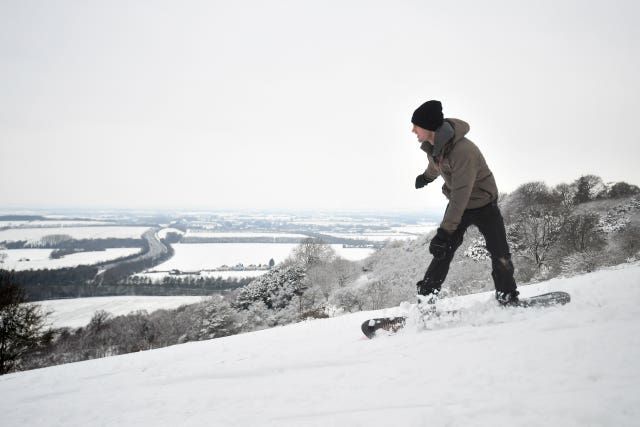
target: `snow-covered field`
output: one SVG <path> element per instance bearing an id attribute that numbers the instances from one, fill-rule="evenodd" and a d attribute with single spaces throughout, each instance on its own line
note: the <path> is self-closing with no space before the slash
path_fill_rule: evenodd
<path id="1" fill-rule="evenodd" d="M 248 239 L 253 238 L 293 238 L 304 239 L 309 237 L 302 234 L 280 233 L 252 232 L 223 232 L 203 231 L 193 230 L 189 229 L 184 237 L 201 238 L 244 238 Z"/>
<path id="2" fill-rule="evenodd" d="M 149 426 L 492 426 L 638 426 L 640 415 L 640 265 L 636 265 L 565 279 L 559 279 L 520 289 L 525 295 L 551 290 L 570 291 L 574 300 L 567 306 L 543 309 L 499 309 L 489 293 L 452 299 L 447 304 L 470 306 L 470 315 L 458 323 L 438 325 L 428 332 L 407 328 L 395 336 L 366 340 L 358 328 L 366 318 L 382 315 L 384 311 L 353 314 L 203 342 L 191 343 L 150 351 L 0 376 L 0 410 L 3 426 L 87 426 L 110 425 Z"/>
<path id="3" fill-rule="evenodd" d="M 356 234 L 344 233 L 324 233 L 330 236 L 340 238 L 347 239 L 362 240 L 366 240 L 374 242 L 383 242 L 389 240 L 401 240 L 414 239 L 418 237 L 417 235 L 402 233 L 383 232 L 379 233 L 360 233 Z"/>
<path id="4" fill-rule="evenodd" d="M 413 225 L 408 225 L 400 227 L 391 227 L 390 231 L 357 233 L 324 233 L 334 237 L 361 240 L 366 240 L 378 242 L 382 242 L 388 240 L 399 240 L 416 239 L 419 235 L 429 233 L 437 229 L 438 224 L 434 223 L 427 223 L 429 224 Z"/>
<path id="5" fill-rule="evenodd" d="M 37 242 L 43 237 L 51 235 L 68 235 L 75 239 L 125 238 L 141 238 L 142 235 L 149 227 L 125 226 L 97 226 L 77 227 L 71 226 L 69 227 L 57 227 L 17 228 L 13 228 L 0 231 L 0 242 L 7 241 L 22 241 Z"/>
<path id="6" fill-rule="evenodd" d="M 192 243 L 184 244 L 179 243 L 172 245 L 175 251 L 174 257 L 159 265 L 152 268 L 155 271 L 169 271 L 175 269 L 183 271 L 198 271 L 218 268 L 223 265 L 234 266 L 240 263 L 246 266 L 251 265 L 268 264 L 272 257 L 277 264 L 287 258 L 298 245 L 281 243 Z M 373 249 L 363 248 L 344 248 L 340 245 L 331 245 L 341 257 L 351 260 L 357 260 L 362 259 L 372 253 Z"/>
<path id="7" fill-rule="evenodd" d="M 7 257 L 1 265 L 0 263 L 0 268 L 19 271 L 33 269 L 54 269 L 70 267 L 74 267 L 80 265 L 90 265 L 113 260 L 122 257 L 128 256 L 140 252 L 141 248 L 108 248 L 103 251 L 94 251 L 75 253 L 56 259 L 48 259 L 53 249 L 11 249 L 3 250 L 2 253 L 6 253 Z"/>
<path id="8" fill-rule="evenodd" d="M 48 220 L 33 220 L 29 221 L 25 220 L 7 221 L 0 221 L 0 228 L 9 227 L 45 227 L 49 228 L 54 227 L 87 226 L 90 225 L 94 226 L 107 225 L 112 224 L 112 222 L 93 220 L 75 220 L 53 219 Z"/>
<path id="9" fill-rule="evenodd" d="M 437 223 L 427 223 L 423 224 L 413 225 L 408 225 L 400 227 L 392 227 L 392 231 L 400 233 L 418 234 L 426 234 L 436 230 L 440 224 Z"/>
<path id="10" fill-rule="evenodd" d="M 196 296 L 121 296 L 117 297 L 100 297 L 67 299 L 43 301 L 38 303 L 46 311 L 51 313 L 48 320 L 53 327 L 82 327 L 87 325 L 96 311 L 103 310 L 115 315 L 125 315 L 138 310 L 145 310 L 150 312 L 161 309 L 173 309 L 185 304 L 198 303 L 204 297 Z"/>
<path id="11" fill-rule="evenodd" d="M 192 243 L 186 244 L 178 243 L 173 245 L 175 255 L 167 261 L 153 268 L 153 270 L 169 270 L 176 269 L 184 271 L 193 271 L 218 268 L 223 265 L 233 266 L 239 263 L 246 265 L 255 264 L 267 265 L 272 257 L 276 263 L 284 260 L 297 244 L 227 243 Z"/>

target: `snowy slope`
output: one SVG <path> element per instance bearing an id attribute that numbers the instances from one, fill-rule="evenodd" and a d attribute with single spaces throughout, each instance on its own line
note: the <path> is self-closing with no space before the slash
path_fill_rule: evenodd
<path id="1" fill-rule="evenodd" d="M 524 295 L 549 290 L 566 290 L 574 296 L 571 305 L 546 309 L 498 309 L 487 294 L 457 298 L 448 304 L 468 305 L 471 314 L 457 325 L 436 325 L 434 329 L 420 332 L 410 327 L 395 336 L 367 340 L 362 337 L 358 327 L 363 320 L 381 312 L 360 313 L 324 320 L 311 321 L 274 329 L 203 342 L 2 376 L 0 380 L 0 410 L 3 426 L 85 426 L 108 425 L 147 426 L 467 426 L 638 426 L 640 422 L 640 264 L 566 279 L 559 279 L 522 289 Z"/>

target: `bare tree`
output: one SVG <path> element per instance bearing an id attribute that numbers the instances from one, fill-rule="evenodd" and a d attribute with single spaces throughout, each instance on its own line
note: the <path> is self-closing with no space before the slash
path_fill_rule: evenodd
<path id="1" fill-rule="evenodd" d="M 564 229 L 563 236 L 563 244 L 567 246 L 570 250 L 581 252 L 589 250 L 597 250 L 602 248 L 606 243 L 603 233 L 597 229 L 600 218 L 598 214 L 594 213 L 587 213 L 572 216 L 567 219 Z"/>
<path id="2" fill-rule="evenodd" d="M 48 235 L 42 237 L 39 242 L 39 246 L 47 247 L 59 245 L 60 243 L 71 240 L 73 239 L 70 235 L 62 234 L 52 234 Z"/>
<path id="3" fill-rule="evenodd" d="M 307 274 L 305 278 L 306 286 L 308 288 L 317 288 L 323 296 L 325 301 L 327 301 L 335 288 L 337 287 L 336 279 L 329 263 L 319 263 L 312 266 L 307 270 Z"/>
<path id="4" fill-rule="evenodd" d="M 294 259 L 299 262 L 307 268 L 324 261 L 332 261 L 335 257 L 335 253 L 330 246 L 320 239 L 307 238 L 299 246 L 294 249 Z"/>
<path id="5" fill-rule="evenodd" d="M 354 262 L 346 260 L 343 258 L 337 258 L 330 264 L 337 286 L 341 288 L 354 279 L 360 272 L 357 266 Z"/>
<path id="6" fill-rule="evenodd" d="M 509 240 L 515 253 L 529 259 L 535 263 L 538 268 L 543 265 L 562 236 L 562 231 L 564 224 L 564 218 L 561 216 L 549 211 L 537 210 L 530 210 L 529 212 L 522 214 L 517 222 L 509 228 Z"/>
<path id="7" fill-rule="evenodd" d="M 563 209 L 568 209 L 573 206 L 576 193 L 576 186 L 563 183 L 553 188 L 552 193 L 554 197 L 560 204 Z"/>
<path id="8" fill-rule="evenodd" d="M 339 307 L 346 310 L 350 312 L 357 311 L 362 311 L 365 306 L 364 296 L 362 292 L 358 289 L 353 288 L 349 287 L 345 287 L 337 290 L 331 297 L 332 303 Z"/>
<path id="9" fill-rule="evenodd" d="M 366 286 L 366 292 L 368 299 L 370 303 L 370 309 L 377 310 L 383 308 L 387 306 L 390 292 L 390 290 L 379 281 L 375 281 L 370 283 Z"/>

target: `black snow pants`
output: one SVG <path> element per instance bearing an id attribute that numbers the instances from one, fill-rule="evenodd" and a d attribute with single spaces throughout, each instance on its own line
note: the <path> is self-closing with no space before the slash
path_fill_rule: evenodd
<path id="1" fill-rule="evenodd" d="M 456 251 L 462 243 L 464 234 L 469 226 L 475 225 L 485 238 L 486 247 L 491 256 L 492 264 L 492 276 L 496 290 L 502 292 L 510 292 L 516 290 L 516 285 L 514 277 L 514 270 L 506 237 L 506 233 L 503 219 L 496 200 L 483 207 L 465 210 L 458 228 L 451 236 L 449 249 L 443 259 L 433 258 L 422 281 L 418 282 L 418 292 L 421 296 L 439 292 L 448 273 L 450 265 Z"/>

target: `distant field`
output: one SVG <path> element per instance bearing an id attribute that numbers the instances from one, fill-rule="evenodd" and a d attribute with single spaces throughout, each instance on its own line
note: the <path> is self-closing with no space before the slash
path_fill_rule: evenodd
<path id="1" fill-rule="evenodd" d="M 309 237 L 303 234 L 279 233 L 255 232 L 221 232 L 205 231 L 189 230 L 184 237 L 207 238 L 241 238 L 245 239 L 250 238 L 265 238 L 263 237 L 272 238 L 295 238 L 304 239 Z"/>
<path id="2" fill-rule="evenodd" d="M 53 220 L 22 220 L 8 221 L 4 220 L 0 221 L 0 228 L 9 227 L 35 228 L 40 227 L 45 227 L 49 228 L 54 227 L 88 226 L 97 226 L 113 224 L 114 223 L 108 221 L 80 220 L 51 219 Z"/>
<path id="3" fill-rule="evenodd" d="M 329 232 L 323 233 L 330 236 L 347 239 L 362 240 L 367 240 L 375 242 L 382 242 L 388 240 L 400 240 L 415 239 L 423 234 L 429 233 L 437 229 L 438 224 L 434 223 L 428 223 L 430 224 L 409 225 L 398 227 L 392 227 L 389 231 L 373 232 L 368 231 L 361 233 L 349 233 L 341 232 L 337 233 Z"/>
<path id="4" fill-rule="evenodd" d="M 438 223 L 426 223 L 428 224 L 407 225 L 399 227 L 392 227 L 392 231 L 400 233 L 407 233 L 416 235 L 425 234 L 429 233 L 437 229 L 439 225 Z"/>
<path id="5" fill-rule="evenodd" d="M 380 233 L 361 233 L 357 234 L 343 233 L 332 233 L 328 232 L 323 234 L 334 237 L 344 239 L 348 239 L 368 241 L 375 242 L 383 242 L 389 240 L 401 240 L 414 239 L 418 237 L 416 235 L 399 233 L 392 233 L 388 232 Z"/>
<path id="6" fill-rule="evenodd" d="M 70 226 L 72 227 L 13 228 L 0 231 L 0 242 L 21 241 L 37 242 L 44 237 L 50 235 L 62 234 L 71 236 L 74 239 L 89 239 L 112 238 L 141 238 L 142 235 L 149 227 L 125 226 L 94 226 L 80 227 Z"/>
<path id="7" fill-rule="evenodd" d="M 363 259 L 372 254 L 376 250 L 369 248 L 343 248 L 342 245 L 334 244 L 335 245 L 330 245 L 339 256 L 348 260 L 353 261 L 358 261 Z"/>
<path id="8" fill-rule="evenodd" d="M 168 271 L 172 270 L 191 271 L 209 270 L 218 268 L 223 265 L 234 266 L 241 263 L 246 266 L 251 265 L 267 265 L 272 257 L 277 264 L 287 258 L 298 245 L 294 244 L 262 243 L 202 243 L 182 244 L 178 243 L 173 245 L 175 253 L 173 257 L 164 263 L 154 267 L 152 271 Z M 338 255 L 346 259 L 354 261 L 364 259 L 375 250 L 368 248 L 344 248 L 340 245 L 331 245 Z M 218 276 L 217 271 L 210 275 Z M 224 274 L 219 274 L 224 277 Z"/>
<path id="9" fill-rule="evenodd" d="M 140 248 L 109 248 L 103 251 L 94 251 L 71 254 L 58 259 L 48 259 L 53 249 L 13 249 L 3 250 L 2 252 L 7 254 L 7 258 L 0 264 L 0 268 L 19 271 L 33 269 L 54 269 L 70 267 L 74 267 L 80 265 L 90 265 L 112 260 L 122 257 L 128 256 L 140 252 Z"/>
<path id="10" fill-rule="evenodd" d="M 86 326 L 96 311 L 103 310 L 115 315 L 126 315 L 133 311 L 144 310 L 151 312 L 160 309 L 172 309 L 183 305 L 196 303 L 202 300 L 201 296 L 124 296 L 120 297 L 103 297 L 68 299 L 44 301 L 38 303 L 47 311 L 53 312 L 48 319 L 54 327 L 79 327 Z"/>
<path id="11" fill-rule="evenodd" d="M 180 270 L 195 271 L 206 269 L 214 269 L 223 265 L 232 266 L 242 263 L 246 266 L 253 264 L 257 265 L 261 264 L 267 265 L 272 257 L 276 263 L 284 260 L 297 245 L 293 244 L 253 243 L 200 243 L 184 244 L 179 243 L 172 245 L 175 252 L 173 257 L 167 261 L 153 268 L 153 270 L 171 270 L 176 269 Z"/>

